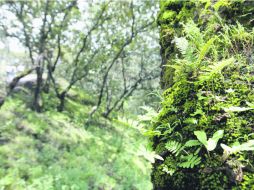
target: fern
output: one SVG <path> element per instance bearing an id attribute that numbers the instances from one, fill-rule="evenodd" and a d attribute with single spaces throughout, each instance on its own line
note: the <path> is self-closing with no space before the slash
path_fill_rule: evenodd
<path id="1" fill-rule="evenodd" d="M 179 37 L 175 37 L 173 42 L 175 42 L 177 48 L 178 48 L 182 55 L 186 55 L 187 50 L 189 45 L 187 39 L 183 37 L 177 38 Z"/>
<path id="2" fill-rule="evenodd" d="M 189 39 L 195 44 L 198 48 L 202 46 L 204 42 L 203 41 L 203 36 L 196 24 L 191 20 L 189 21 L 185 24 L 183 25 L 184 27 L 184 32 L 188 38 Z"/>
<path id="3" fill-rule="evenodd" d="M 163 165 L 162 170 L 164 172 L 170 175 L 171 177 L 175 172 L 176 171 L 175 168 L 168 167 L 167 165 Z"/>
<path id="4" fill-rule="evenodd" d="M 217 74 L 221 74 L 222 70 L 226 67 L 235 62 L 234 58 L 229 58 L 231 59 L 224 60 L 215 64 L 213 64 L 209 66 L 208 65 L 208 69 L 204 69 L 200 76 L 199 77 L 199 82 L 202 82 L 200 83 L 207 81 L 209 81 L 214 78 Z M 207 68 L 206 66 L 205 68 Z"/>
<path id="5" fill-rule="evenodd" d="M 140 122 L 147 122 L 145 121 L 152 122 L 156 122 L 156 120 L 157 112 L 151 107 L 146 106 L 142 106 L 141 109 L 143 109 L 146 113 L 142 115 L 139 115 L 138 117 Z"/>
<path id="6" fill-rule="evenodd" d="M 213 44 L 213 42 L 214 42 L 216 38 L 212 38 L 207 42 L 205 43 L 201 49 L 199 54 L 198 56 L 198 60 L 197 62 L 199 66 L 202 60 L 203 60 L 205 56 L 208 52 Z"/>
<path id="7" fill-rule="evenodd" d="M 186 168 L 192 168 L 197 165 L 201 163 L 201 157 L 200 157 L 197 155 L 200 150 L 200 148 L 196 149 L 198 150 L 193 153 L 189 154 L 188 152 L 184 151 L 187 155 L 182 155 L 182 153 L 179 157 L 179 154 L 183 151 L 185 147 L 190 147 L 199 146 L 202 144 L 197 140 L 188 140 L 183 146 L 183 144 L 176 141 L 171 141 L 167 142 L 165 146 L 168 151 L 172 153 L 176 156 L 178 161 L 175 162 L 175 165 L 179 167 Z"/>
<path id="8" fill-rule="evenodd" d="M 184 147 L 181 143 L 174 141 L 170 141 L 165 144 L 165 148 L 170 152 L 176 155 L 177 155 L 182 151 Z"/>
<path id="9" fill-rule="evenodd" d="M 186 156 L 182 156 L 182 158 L 183 162 L 179 163 L 178 166 L 184 168 L 193 168 L 195 166 L 200 164 L 201 162 L 201 157 L 197 156 L 199 155 L 190 154 Z"/>

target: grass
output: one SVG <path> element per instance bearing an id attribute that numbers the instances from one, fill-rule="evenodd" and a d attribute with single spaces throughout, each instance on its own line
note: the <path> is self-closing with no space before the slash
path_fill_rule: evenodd
<path id="1" fill-rule="evenodd" d="M 88 114 L 92 106 L 92 102 L 84 92 L 78 91 L 68 98 L 65 111 L 61 113 L 57 112 L 53 104 L 57 102 L 50 94 L 44 95 L 45 109 L 44 113 L 36 113 L 29 109 L 27 105 L 29 95 L 19 95 L 15 97 L 9 98 L 0 111 L 0 151 L 0 190 L 7 190 L 79 190 L 94 189 L 103 190 L 118 189 L 116 190 L 152 189 L 152 185 L 150 181 L 151 164 L 142 156 L 139 153 L 140 148 L 146 145 L 146 139 L 141 136 L 138 130 L 133 127 L 122 124 L 116 121 L 109 121 L 97 115 L 96 120 L 87 130 L 84 125 Z"/>

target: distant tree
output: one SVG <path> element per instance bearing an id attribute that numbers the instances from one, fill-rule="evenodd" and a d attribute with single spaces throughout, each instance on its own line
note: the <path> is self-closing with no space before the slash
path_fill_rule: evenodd
<path id="1" fill-rule="evenodd" d="M 147 80 L 151 80 L 158 77 L 158 69 L 152 65 L 156 65 L 159 61 L 159 57 L 153 57 L 149 56 L 158 50 L 158 46 L 152 47 L 147 47 L 150 45 L 154 45 L 154 41 L 148 41 L 152 39 L 156 41 L 156 33 L 154 33 L 156 10 L 149 12 L 145 12 L 148 10 L 139 8 L 148 6 L 150 11 L 153 4 L 145 3 L 130 2 L 125 4 L 119 3 L 114 3 L 112 10 L 113 14 L 117 14 L 117 10 L 123 10 L 117 18 L 120 18 L 123 25 L 119 25 L 119 19 L 111 20 L 110 27 L 118 27 L 113 31 L 116 31 L 113 36 L 109 35 L 107 38 L 113 40 L 113 44 L 109 42 L 112 50 L 117 49 L 112 57 L 111 55 L 109 63 L 103 68 L 101 84 L 99 86 L 99 93 L 96 107 L 91 111 L 90 118 L 96 112 L 103 103 L 104 107 L 103 116 L 108 117 L 113 110 L 118 110 L 123 104 L 123 102 L 137 90 L 140 84 Z M 147 59 L 143 59 L 145 54 L 148 55 Z M 114 40 L 114 36 L 117 36 L 118 40 Z M 149 71 L 149 67 L 154 69 L 153 71 Z M 150 57 L 152 60 L 148 61 Z M 122 18 L 123 14 L 125 17 Z M 148 43 L 145 42 L 147 39 Z"/>
<path id="2" fill-rule="evenodd" d="M 108 117 L 113 110 L 117 110 L 123 103 L 144 81 L 158 77 L 158 70 L 150 70 L 146 68 L 157 68 L 152 66 L 158 62 L 159 57 L 151 57 L 152 51 L 156 51 L 158 46 L 152 48 L 148 45 L 154 46 L 155 42 L 150 39 L 157 39 L 154 31 L 156 10 L 150 8 L 156 6 L 151 2 L 122 2 L 104 1 L 96 3 L 84 2 L 85 9 L 76 1 L 48 1 L 29 2 L 23 1 L 12 2 L 4 0 L 1 4 L 1 9 L 15 17 L 13 18 L 7 18 L 4 13 L 0 15 L 2 18 L 0 24 L 2 30 L 7 37 L 16 38 L 27 48 L 30 61 L 29 69 L 34 68 L 37 78 L 34 93 L 33 108 L 40 113 L 43 105 L 41 100 L 42 90 L 49 92 L 52 88 L 59 100 L 58 110 L 63 112 L 66 97 L 71 88 L 80 82 L 86 90 L 92 90 L 87 87 L 89 82 L 92 81 L 93 91 L 98 93 L 97 102 L 90 115 L 91 116 L 103 105 L 104 112 L 103 116 Z M 58 84 L 58 78 L 64 78 L 68 83 L 65 87 Z M 43 80 L 43 74 L 47 74 L 47 78 Z M 141 43 L 148 41 L 143 48 Z M 146 54 L 147 58 L 143 58 L 142 54 Z M 114 83 L 115 79 L 122 82 Z M 142 56 L 142 60 L 138 59 Z M 147 60 L 151 58 L 151 62 Z"/>
<path id="3" fill-rule="evenodd" d="M 16 38 L 27 48 L 30 60 L 31 67 L 35 68 L 36 73 L 37 77 L 34 93 L 33 107 L 36 111 L 40 112 L 42 107 L 41 103 L 41 93 L 43 86 L 43 80 L 42 76 L 45 71 L 46 62 L 48 54 L 54 52 L 56 46 L 61 34 L 68 25 L 67 23 L 72 19 L 69 15 L 74 8 L 77 8 L 76 1 L 63 1 L 59 2 L 46 0 L 48 1 L 1 1 L 1 7 L 3 11 L 1 15 L 2 19 L 1 26 L 4 32 L 7 37 L 12 37 Z M 56 66 L 59 56 L 57 54 L 54 63 L 56 64 L 52 67 Z M 11 14 L 16 17 L 11 20 L 7 16 Z M 6 17 L 5 13 L 8 13 Z"/>

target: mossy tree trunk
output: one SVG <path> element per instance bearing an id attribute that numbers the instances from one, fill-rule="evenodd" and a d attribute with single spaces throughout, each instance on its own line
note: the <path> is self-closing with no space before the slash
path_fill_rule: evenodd
<path id="1" fill-rule="evenodd" d="M 160 2 L 160 12 L 158 18 L 158 23 L 160 27 L 160 39 L 162 62 L 161 85 L 164 90 L 164 100 L 157 120 L 152 128 L 161 134 L 153 136 L 153 145 L 155 152 L 163 157 L 165 161 L 157 161 L 154 165 L 152 178 L 155 189 L 251 189 L 254 184 L 253 163 L 254 153 L 245 151 L 232 154 L 225 158 L 225 153 L 220 145 L 222 143 L 231 146 L 235 143 L 242 143 L 247 142 L 253 138 L 254 124 L 253 112 L 254 104 L 253 75 L 254 69 L 253 65 L 254 61 L 253 54 L 254 34 L 253 30 L 254 22 L 253 16 L 254 8 L 254 1 L 227 1 L 223 0 L 215 1 L 194 1 L 169 0 Z M 216 145 L 215 149 L 210 151 L 197 140 L 194 131 L 204 131 L 209 139 L 217 130 L 224 130 L 224 135 Z M 184 146 L 189 140 L 195 140 L 201 145 Z"/>

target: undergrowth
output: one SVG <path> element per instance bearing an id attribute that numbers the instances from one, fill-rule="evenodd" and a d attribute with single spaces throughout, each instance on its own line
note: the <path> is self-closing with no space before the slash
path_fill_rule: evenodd
<path id="1" fill-rule="evenodd" d="M 36 113 L 29 108 L 29 94 L 18 94 L 8 99 L 0 111 L 0 121 L 1 125 L 0 132 L 0 190 L 55 190 L 118 189 L 151 189 L 150 176 L 150 162 L 142 155 L 142 150 L 146 145 L 146 139 L 140 136 L 140 132 L 135 128 L 130 125 L 123 124 L 117 120 L 109 121 L 98 115 L 87 130 L 85 125 L 88 114 L 93 107 L 93 101 L 90 96 L 79 90 L 75 89 L 68 96 L 66 104 L 66 110 L 61 113 L 57 112 L 55 106 L 56 100 L 50 94 L 43 94 L 45 104 L 43 113 Z"/>

